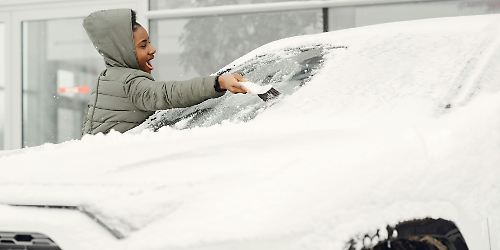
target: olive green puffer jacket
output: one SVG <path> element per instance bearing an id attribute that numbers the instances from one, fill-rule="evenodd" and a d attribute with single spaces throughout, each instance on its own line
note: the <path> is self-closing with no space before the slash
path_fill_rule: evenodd
<path id="1" fill-rule="evenodd" d="M 222 96 L 224 93 L 215 91 L 214 87 L 216 76 L 197 78 L 185 81 L 156 81 L 149 73 L 139 70 L 135 52 L 132 29 L 130 9 L 115 9 L 95 12 L 84 19 L 83 25 L 89 37 L 100 54 L 104 57 L 106 68 L 99 76 L 95 85 L 92 90 L 88 106 L 88 110 L 83 129 L 83 134 L 89 134 L 106 133 L 113 129 L 120 132 L 124 132 L 139 125 L 157 110 L 192 106 L 211 98 Z"/>

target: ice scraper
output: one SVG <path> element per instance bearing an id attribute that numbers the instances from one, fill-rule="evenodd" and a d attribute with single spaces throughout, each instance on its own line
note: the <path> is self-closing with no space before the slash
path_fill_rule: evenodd
<path id="1" fill-rule="evenodd" d="M 240 82 L 240 83 L 245 90 L 249 93 L 258 95 L 263 101 L 267 101 L 271 99 L 275 98 L 281 94 L 278 90 L 277 90 L 271 85 L 259 85 L 252 82 L 246 81 L 248 82 Z"/>

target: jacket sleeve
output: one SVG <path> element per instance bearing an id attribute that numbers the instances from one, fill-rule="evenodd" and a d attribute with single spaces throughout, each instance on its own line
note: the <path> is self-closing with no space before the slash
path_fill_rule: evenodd
<path id="1" fill-rule="evenodd" d="M 225 92 L 217 92 L 214 87 L 216 76 L 202 77 L 184 81 L 155 81 L 145 77 L 138 76 L 127 79 L 125 86 L 125 91 L 129 99 L 139 110 L 150 111 L 162 110 L 172 108 L 183 108 L 198 104 L 208 99 L 222 96 Z"/>

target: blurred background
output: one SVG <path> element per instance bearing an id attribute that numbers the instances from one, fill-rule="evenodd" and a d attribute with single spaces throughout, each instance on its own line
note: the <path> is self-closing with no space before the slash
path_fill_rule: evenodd
<path id="1" fill-rule="evenodd" d="M 115 8 L 131 8 L 137 11 L 139 22 L 149 30 L 152 43 L 158 50 L 153 64 L 155 68 L 153 76 L 158 80 L 181 80 L 210 74 L 250 51 L 266 43 L 286 37 L 324 32 L 381 23 L 425 18 L 500 13 L 500 0 L 336 0 L 312 1 L 268 0 L 54 0 L 0 0 L 0 150 L 13 149 L 50 143 L 56 143 L 81 138 L 81 127 L 86 110 L 89 93 L 98 75 L 104 68 L 103 60 L 93 47 L 81 24 L 84 17 L 96 10 Z"/>

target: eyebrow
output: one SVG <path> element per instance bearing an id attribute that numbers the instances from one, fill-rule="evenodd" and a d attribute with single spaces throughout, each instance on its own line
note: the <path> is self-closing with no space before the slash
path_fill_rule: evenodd
<path id="1" fill-rule="evenodd" d="M 142 44 L 140 43 L 146 42 L 147 44 L 148 39 L 144 39 L 140 41 L 136 44 Z"/>

